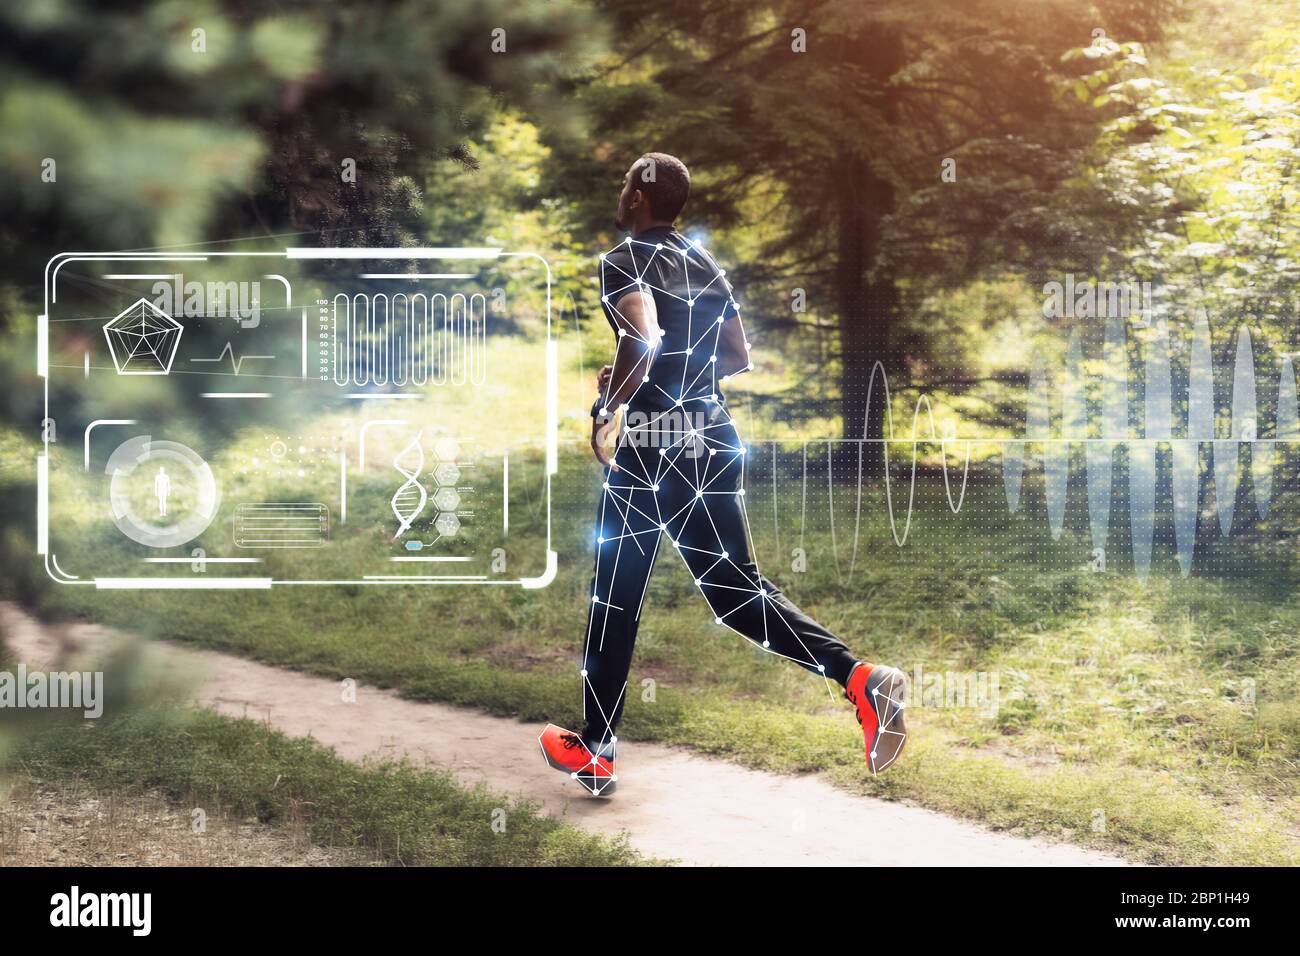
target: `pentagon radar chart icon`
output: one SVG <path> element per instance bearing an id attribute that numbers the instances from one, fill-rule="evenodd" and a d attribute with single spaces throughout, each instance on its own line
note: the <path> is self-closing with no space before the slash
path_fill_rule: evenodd
<path id="1" fill-rule="evenodd" d="M 154 306 L 142 297 L 104 326 L 104 331 L 117 372 L 121 375 L 169 375 L 184 327 L 179 322 Z"/>

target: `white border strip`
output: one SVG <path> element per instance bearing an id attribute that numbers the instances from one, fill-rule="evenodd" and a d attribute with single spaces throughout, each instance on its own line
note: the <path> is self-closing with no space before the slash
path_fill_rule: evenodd
<path id="1" fill-rule="evenodd" d="M 48 555 L 49 522 L 48 501 L 49 462 L 48 454 L 37 455 L 37 555 Z"/>
<path id="2" fill-rule="evenodd" d="M 498 247 L 422 247 L 412 248 L 390 247 L 343 247 L 339 248 L 291 247 L 286 249 L 285 255 L 291 259 L 493 259 L 500 256 L 502 249 Z"/>
<path id="3" fill-rule="evenodd" d="M 271 578 L 165 578 L 125 578 L 115 577 L 97 578 L 93 580 L 98 589 L 121 590 L 148 590 L 153 589 L 174 590 L 197 589 L 270 589 L 272 585 Z"/>

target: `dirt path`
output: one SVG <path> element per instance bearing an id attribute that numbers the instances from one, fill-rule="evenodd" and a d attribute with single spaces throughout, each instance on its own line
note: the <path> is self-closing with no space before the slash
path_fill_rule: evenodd
<path id="1" fill-rule="evenodd" d="M 225 714 L 260 719 L 288 735 L 312 737 L 348 759 L 407 757 L 417 763 L 448 769 L 467 784 L 483 781 L 497 791 L 525 796 L 579 827 L 613 836 L 626 832 L 632 845 L 646 854 L 702 865 L 1124 865 L 1124 860 L 1068 845 L 1007 836 L 921 808 L 851 795 L 813 776 L 791 777 L 758 772 L 663 745 L 635 743 L 619 749 L 620 792 L 611 799 L 595 799 L 543 764 L 535 739 L 541 728 L 456 707 L 404 700 L 392 692 L 358 684 L 355 703 L 343 703 L 339 682 L 264 665 L 230 655 L 163 644 L 148 645 L 163 665 L 203 676 L 196 700 Z M 119 637 L 93 624 L 48 630 L 12 604 L 0 602 L 0 631 L 9 647 L 28 663 L 49 663 L 65 650 Z"/>

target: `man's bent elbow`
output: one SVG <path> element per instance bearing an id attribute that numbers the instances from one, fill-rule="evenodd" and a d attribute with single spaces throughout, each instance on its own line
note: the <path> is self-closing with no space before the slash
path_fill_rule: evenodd
<path id="1" fill-rule="evenodd" d="M 743 357 L 737 356 L 725 358 L 719 361 L 718 373 L 725 379 L 733 377 L 753 369 L 753 365 L 747 355 Z"/>

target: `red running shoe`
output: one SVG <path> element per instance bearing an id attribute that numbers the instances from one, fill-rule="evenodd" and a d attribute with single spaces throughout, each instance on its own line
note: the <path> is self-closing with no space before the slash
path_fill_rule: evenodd
<path id="1" fill-rule="evenodd" d="M 601 796 L 612 795 L 616 787 L 615 756 L 616 737 L 607 747 L 610 756 L 597 756 L 592 753 L 579 735 L 549 723 L 538 738 L 544 758 L 551 767 L 567 774 L 594 795 Z"/>
<path id="2" fill-rule="evenodd" d="M 857 719 L 862 728 L 866 746 L 866 760 L 874 775 L 886 769 L 896 760 L 906 741 L 905 713 L 907 694 L 907 681 L 903 672 L 890 666 L 859 663 L 852 671 L 846 687 L 846 698 L 855 705 Z"/>

